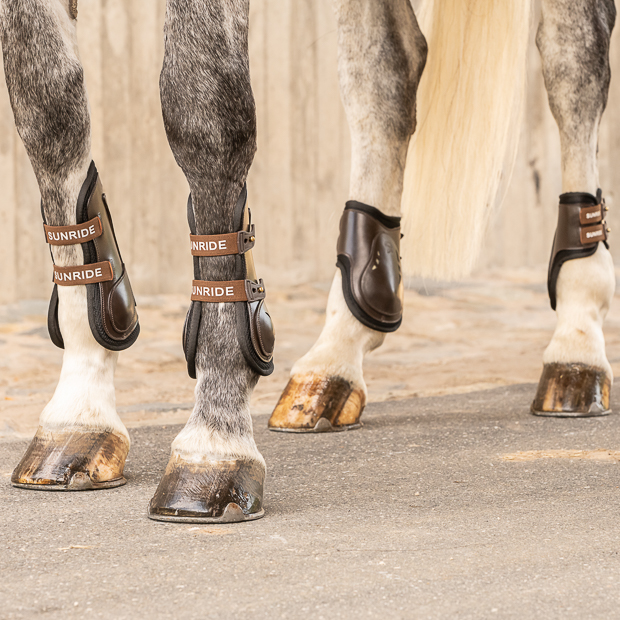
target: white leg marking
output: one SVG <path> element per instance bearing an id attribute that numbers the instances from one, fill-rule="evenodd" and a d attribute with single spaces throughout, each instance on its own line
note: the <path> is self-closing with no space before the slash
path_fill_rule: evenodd
<path id="1" fill-rule="evenodd" d="M 127 430 L 117 414 L 114 387 L 114 375 L 118 353 L 109 351 L 97 343 L 92 334 L 88 319 L 86 286 L 58 286 L 59 306 L 59 323 L 65 346 L 62 369 L 58 385 L 52 398 L 41 414 L 40 423 L 45 429 L 52 430 L 75 427 L 82 430 L 113 431 L 128 437 Z M 55 263 L 60 266 L 83 265 L 83 255 L 81 246 L 52 246 Z M 78 169 L 74 170 L 65 181 L 70 204 L 76 205 L 80 189 L 86 177 L 90 159 L 90 154 Z"/>
<path id="2" fill-rule="evenodd" d="M 199 463 L 208 460 L 247 459 L 260 462 L 265 467 L 265 462 L 256 445 L 252 434 L 233 433 L 227 432 L 219 433 L 205 426 L 204 422 L 193 413 L 186 425 L 172 443 L 172 455 L 178 455 L 187 462 Z M 245 414 L 250 417 L 249 408 Z M 240 412 L 236 411 L 234 415 L 239 416 Z"/>
<path id="3" fill-rule="evenodd" d="M 363 378 L 362 365 L 364 355 L 378 347 L 383 343 L 386 334 L 366 327 L 359 322 L 351 313 L 343 296 L 341 272 L 338 270 L 335 275 L 329 295 L 326 312 L 326 323 L 317 341 L 308 353 L 297 361 L 291 370 L 291 376 L 302 374 L 313 374 L 326 377 L 337 376 L 349 381 L 357 388 L 361 388 L 367 397 L 367 389 Z"/>
<path id="4" fill-rule="evenodd" d="M 41 414 L 40 423 L 46 430 L 57 430 L 77 427 L 81 430 L 114 431 L 129 438 L 126 430 L 116 411 L 114 384 L 114 374 L 118 353 L 106 350 L 97 343 L 92 335 L 88 321 L 86 291 L 84 285 L 59 289 L 59 322 L 65 345 L 65 350 L 59 383 L 51 400 Z"/>
<path id="5" fill-rule="evenodd" d="M 543 360 L 545 364 L 554 362 L 569 363 L 579 362 L 603 369 L 612 380 L 612 370 L 605 353 L 605 345 L 602 326 L 615 291 L 615 274 L 611 254 L 600 242 L 596 253 L 590 257 L 572 260 L 564 263 L 559 274 L 557 284 L 557 325 L 552 339 L 544 354 Z"/>

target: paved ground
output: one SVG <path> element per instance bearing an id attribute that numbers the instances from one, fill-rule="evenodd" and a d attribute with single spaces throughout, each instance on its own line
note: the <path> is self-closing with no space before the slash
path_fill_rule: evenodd
<path id="1" fill-rule="evenodd" d="M 495 274 L 450 286 L 417 282 L 407 292 L 404 325 L 364 364 L 370 399 L 361 431 L 321 436 L 289 436 L 266 431 L 267 420 L 295 360 L 309 348 L 323 326 L 326 284 L 270 292 L 270 307 L 279 332 L 275 374 L 260 381 L 253 400 L 256 440 L 268 463 L 266 517 L 258 522 L 222 526 L 197 526 L 155 523 L 146 518 L 146 507 L 167 461 L 170 444 L 192 406 L 193 382 L 186 375 L 179 340 L 187 300 L 181 297 L 140 298 L 142 334 L 136 346 L 121 356 L 117 372 L 117 405 L 134 441 L 126 471 L 130 483 L 116 490 L 72 494 L 25 491 L 10 487 L 9 477 L 36 426 L 38 414 L 53 392 L 62 356 L 46 339 L 44 302 L 23 302 L 0 311 L 0 618 L 216 619 L 263 618 L 620 618 L 620 480 L 620 416 L 587 420 L 540 419 L 528 413 L 544 350 L 554 326 L 541 269 Z M 606 324 L 607 353 L 617 376 L 620 372 L 620 300 L 616 300 Z M 620 413 L 620 396 L 614 387 L 612 405 Z"/>
<path id="2" fill-rule="evenodd" d="M 170 441 L 180 427 L 145 427 L 131 430 L 133 445 L 127 469 L 128 485 L 115 490 L 78 493 L 48 493 L 15 489 L 9 485 L 9 473 L 26 445 L 25 441 L 4 442 L 0 460 L 0 618 L 238 619 L 243 618 L 619 618 L 620 557 L 619 416 L 586 420 L 538 419 L 527 413 L 534 386 L 526 384 L 461 395 L 411 399 L 370 405 L 361 431 L 315 436 L 287 436 L 266 431 L 267 415 L 255 416 L 256 440 L 269 465 L 265 518 L 257 522 L 222 526 L 196 526 L 149 522 L 144 511 L 165 465 Z"/>

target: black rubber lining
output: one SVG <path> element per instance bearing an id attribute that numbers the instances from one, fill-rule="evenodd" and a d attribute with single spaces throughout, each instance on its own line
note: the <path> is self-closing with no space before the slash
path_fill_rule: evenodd
<path id="1" fill-rule="evenodd" d="M 598 242 L 591 248 L 585 248 L 581 250 L 566 250 L 558 252 L 553 262 L 550 267 L 548 275 L 548 293 L 552 310 L 556 310 L 557 301 L 556 296 L 556 291 L 557 279 L 561 268 L 564 263 L 570 260 L 588 257 L 594 254 L 598 246 Z"/>
<path id="2" fill-rule="evenodd" d="M 356 201 L 347 201 L 346 203 L 345 210 L 358 210 L 366 213 L 378 221 L 386 227 L 391 229 L 398 228 L 401 222 L 401 217 L 386 215 L 378 209 L 369 205 Z"/>
<path id="3" fill-rule="evenodd" d="M 64 341 L 59 326 L 58 312 L 59 302 L 58 298 L 57 285 L 54 284 L 49 306 L 47 322 L 48 330 L 52 343 L 59 348 L 64 349 Z"/>
<path id="4" fill-rule="evenodd" d="M 402 316 L 397 323 L 386 323 L 378 321 L 366 313 L 357 303 L 351 291 L 350 262 L 348 256 L 340 254 L 337 258 L 336 266 L 340 269 L 342 276 L 342 282 L 343 294 L 348 307 L 351 312 L 356 319 L 365 326 L 380 332 L 389 333 L 396 331 L 402 323 Z"/>

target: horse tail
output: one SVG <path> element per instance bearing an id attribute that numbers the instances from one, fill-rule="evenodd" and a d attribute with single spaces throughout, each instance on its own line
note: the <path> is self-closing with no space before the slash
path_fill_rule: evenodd
<path id="1" fill-rule="evenodd" d="M 418 127 L 410 145 L 405 177 L 402 206 L 404 234 L 403 255 L 405 273 L 441 279 L 459 278 L 470 273 L 477 258 L 493 207 L 502 200 L 515 162 L 525 88 L 525 69 L 531 17 L 531 0 L 425 0 L 419 17 L 422 30 L 427 38 L 429 50 L 426 68 L 419 87 L 417 104 Z"/>

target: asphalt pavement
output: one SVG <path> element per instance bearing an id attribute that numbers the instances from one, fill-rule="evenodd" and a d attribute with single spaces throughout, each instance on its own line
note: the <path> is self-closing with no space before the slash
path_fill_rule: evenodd
<path id="1" fill-rule="evenodd" d="M 522 384 L 466 394 L 381 402 L 367 407 L 362 430 L 325 435 L 288 435 L 266 431 L 267 415 L 254 417 L 256 441 L 268 464 L 264 519 L 253 522 L 215 526 L 162 523 L 148 520 L 145 509 L 167 462 L 170 444 L 181 426 L 151 426 L 131 429 L 132 447 L 126 469 L 128 485 L 113 490 L 72 493 L 29 491 L 10 486 L 10 473 L 27 445 L 22 439 L 0 442 L 0 618 L 228 619 L 331 618 L 620 618 L 620 480 L 620 415 L 581 420 L 532 417 L 527 411 L 536 386 Z M 620 412 L 617 389 L 611 403 Z"/>

